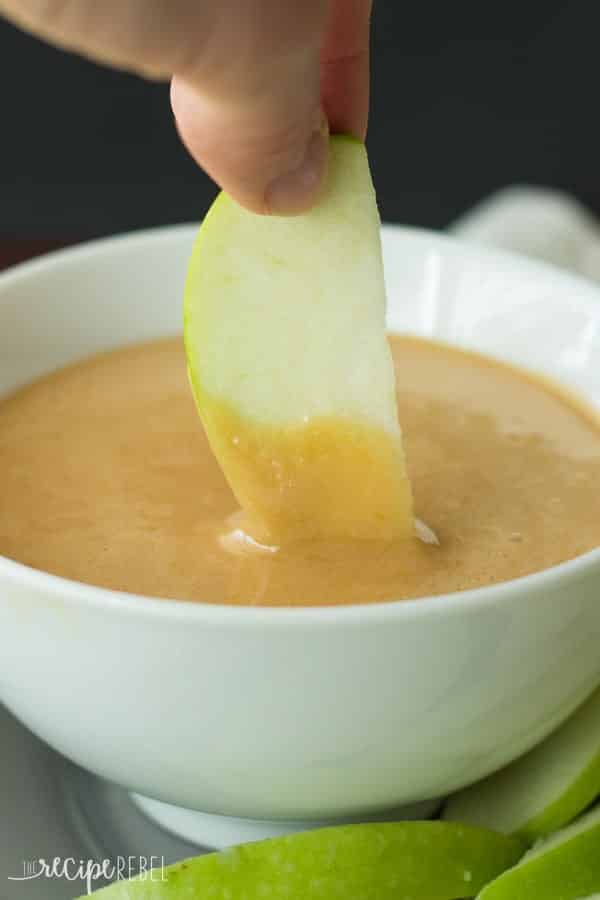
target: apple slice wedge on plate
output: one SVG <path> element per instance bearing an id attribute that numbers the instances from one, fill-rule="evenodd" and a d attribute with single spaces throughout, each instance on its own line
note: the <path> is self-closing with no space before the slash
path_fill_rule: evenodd
<path id="1" fill-rule="evenodd" d="M 445 820 L 465 822 L 520 836 L 529 843 L 566 825 L 600 795 L 600 688 L 576 712 L 569 720 L 540 745 L 504 769 L 458 793 L 448 800 L 442 816 Z"/>
<path id="2" fill-rule="evenodd" d="M 571 825 L 540 842 L 524 856 L 518 864 L 484 888 L 478 896 L 478 900 L 580 900 L 587 897 L 592 897 L 600 891 L 600 807 L 596 807 Z"/>
<path id="3" fill-rule="evenodd" d="M 182 861 L 150 876 L 118 882 L 95 893 L 99 900 L 217 900 L 374 900 L 453 900 L 475 896 L 482 886 L 518 861 L 524 849 L 520 841 L 482 829 L 441 822 L 398 822 L 334 827 L 261 841 Z"/>
<path id="4" fill-rule="evenodd" d="M 394 372 L 385 329 L 385 293 L 377 207 L 364 145 L 348 136 L 331 138 L 327 183 L 318 206 L 306 214 L 289 218 L 259 216 L 243 209 L 221 192 L 202 224 L 191 258 L 185 291 L 184 334 L 190 378 L 198 409 L 213 450 L 243 510 L 253 535 L 266 544 L 301 539 L 396 539 L 414 535 L 410 484 L 406 472 L 396 405 Z"/>

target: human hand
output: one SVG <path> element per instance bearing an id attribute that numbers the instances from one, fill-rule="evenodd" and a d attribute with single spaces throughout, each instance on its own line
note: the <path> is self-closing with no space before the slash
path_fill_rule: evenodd
<path id="1" fill-rule="evenodd" d="M 327 129 L 365 137 L 368 109 L 369 18 L 372 0 L 127 0 L 0 0 L 0 12 L 22 27 L 65 48 L 75 50 L 94 59 L 152 78 L 172 78 L 171 99 L 179 133 L 194 158 L 223 188 L 247 208 L 260 213 L 293 214 L 309 208 L 317 198 L 326 167 Z"/>

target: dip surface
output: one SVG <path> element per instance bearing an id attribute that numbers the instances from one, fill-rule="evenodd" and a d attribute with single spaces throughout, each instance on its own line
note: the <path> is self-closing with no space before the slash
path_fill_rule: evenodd
<path id="1" fill-rule="evenodd" d="M 600 420 L 544 381 L 484 357 L 420 339 L 391 336 L 397 378 L 399 412 L 417 516 L 436 532 L 441 545 L 426 545 L 416 538 L 387 544 L 371 541 L 294 543 L 275 550 L 258 549 L 236 537 L 236 503 L 205 438 L 187 380 L 183 347 L 179 338 L 134 346 L 89 359 L 53 374 L 0 401 L 0 554 L 41 570 L 91 584 L 155 597 L 226 604 L 293 606 L 367 603 L 438 595 L 512 579 L 571 559 L 600 545 Z"/>

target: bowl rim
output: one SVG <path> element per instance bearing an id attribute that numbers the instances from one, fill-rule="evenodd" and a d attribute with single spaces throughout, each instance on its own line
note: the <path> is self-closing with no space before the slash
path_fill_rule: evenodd
<path id="1" fill-rule="evenodd" d="M 231 605 L 153 597 L 108 589 L 54 575 L 0 555 L 0 579 L 52 595 L 63 601 L 98 610 L 102 609 L 125 616 L 157 618 L 168 621 L 244 627 L 286 627 L 290 625 L 311 627 L 352 626 L 370 623 L 385 624 L 397 618 L 408 621 L 426 616 L 455 615 L 484 608 L 528 591 L 538 592 L 597 572 L 600 577 L 600 546 L 571 559 L 538 572 L 486 586 L 432 596 L 347 605 L 275 606 Z M 85 262 L 86 258 L 126 253 L 134 245 L 171 241 L 178 244 L 183 238 L 192 238 L 198 223 L 183 223 L 133 231 L 97 239 L 53 251 L 35 259 L 17 264 L 0 274 L 0 304 L 12 286 L 58 269 Z M 600 317 L 600 288 L 591 281 L 546 262 L 533 260 L 515 253 L 485 247 L 476 243 L 426 229 L 383 223 L 383 233 L 412 239 L 458 257 L 471 256 L 483 262 L 498 263 L 552 277 L 568 290 L 573 303 L 593 306 Z"/>

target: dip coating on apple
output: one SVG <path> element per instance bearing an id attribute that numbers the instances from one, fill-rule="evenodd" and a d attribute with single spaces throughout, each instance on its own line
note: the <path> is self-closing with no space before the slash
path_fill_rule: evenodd
<path id="1" fill-rule="evenodd" d="M 396 404 L 394 372 L 385 329 L 385 293 L 377 207 L 364 145 L 350 137 L 331 138 L 328 179 L 320 204 L 307 214 L 291 218 L 262 217 L 248 212 L 223 193 L 215 201 L 202 226 L 191 259 L 185 292 L 184 333 L 190 378 L 198 409 L 214 452 L 243 510 L 252 535 L 269 544 L 301 539 L 403 539 L 414 535 L 411 489 L 406 470 Z"/>

